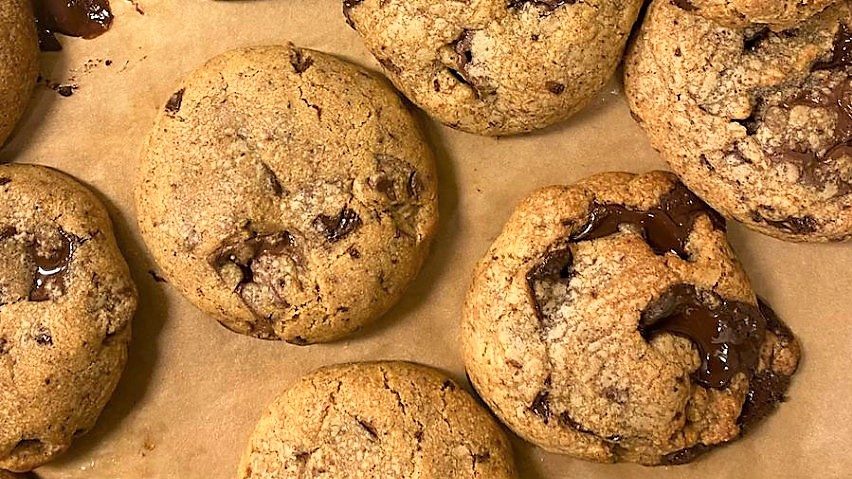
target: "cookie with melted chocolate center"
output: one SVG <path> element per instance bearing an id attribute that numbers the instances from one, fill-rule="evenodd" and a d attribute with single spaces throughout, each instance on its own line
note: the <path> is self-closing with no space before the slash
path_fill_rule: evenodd
<path id="1" fill-rule="evenodd" d="M 582 109 L 611 76 L 620 60 L 628 36 L 642 4 L 642 0 L 588 0 L 489 0 L 470 2 L 447 0 L 343 0 L 344 12 L 350 25 L 358 31 L 391 80 L 413 102 L 443 123 L 468 132 L 485 135 L 509 135 L 537 130 L 564 120 Z"/>
<path id="2" fill-rule="evenodd" d="M 28 471 L 47 462 L 68 448 L 73 440 L 90 429 L 113 392 L 126 362 L 131 320 L 137 305 L 136 291 L 127 266 L 117 247 L 107 211 L 94 194 L 69 177 L 54 170 L 40 166 L 11 164 L 0 166 L 0 470 Z"/>
<path id="3" fill-rule="evenodd" d="M 272 46 L 236 50 L 210 60 L 173 91 L 158 118 L 143 156 L 142 180 L 137 189 L 139 224 L 147 245 L 171 283 L 201 309 L 232 330 L 255 337 L 303 344 L 338 339 L 381 315 L 397 301 L 424 261 L 437 222 L 436 179 L 432 154 L 410 111 L 388 84 L 360 68 L 320 52 L 289 46 Z"/>
<path id="4" fill-rule="evenodd" d="M 0 44 L 0 147 L 4 144 L 26 108 L 35 85 L 38 72 L 38 47 L 33 14 L 28 0 L 0 0 L 0 36 L 3 40 Z"/>
<path id="5" fill-rule="evenodd" d="M 629 50 L 625 63 L 625 90 L 632 110 L 655 146 L 685 183 L 716 209 L 758 231 L 789 241 L 842 241 L 852 237 L 852 48 L 852 6 L 844 1 L 817 14 L 794 29 L 775 32 L 763 25 L 729 29 L 706 19 L 675 2 L 657 0 L 650 5 L 645 22 Z"/>
<path id="6" fill-rule="evenodd" d="M 628 461 L 651 465 L 684 463 L 717 446 L 731 442 L 768 414 L 783 400 L 800 356 L 799 345 L 788 328 L 758 300 L 726 239 L 724 219 L 669 173 L 655 172 L 645 174 L 607 173 L 591 177 L 571 186 L 553 186 L 536 191 L 521 202 L 477 268 L 464 307 L 462 330 L 463 356 L 472 384 L 500 419 L 522 437 L 550 451 L 602 462 Z"/>
<path id="7" fill-rule="evenodd" d="M 259 422 L 243 457 L 238 475 L 239 479 L 295 479 L 321 477 L 327 479 L 371 478 L 417 479 L 514 479 L 518 477 L 513 462 L 511 445 L 500 426 L 469 393 L 441 372 L 422 365 L 398 361 L 341 364 L 322 368 L 301 378 L 280 395 L 269 408 Z"/>

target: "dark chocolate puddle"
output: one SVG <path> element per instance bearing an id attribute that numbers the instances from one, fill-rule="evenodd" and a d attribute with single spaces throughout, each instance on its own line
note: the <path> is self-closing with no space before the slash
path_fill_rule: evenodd
<path id="1" fill-rule="evenodd" d="M 112 26 L 113 16 L 108 0 L 32 0 L 38 32 L 39 44 L 42 51 L 58 51 L 62 49 L 61 45 L 56 37 L 57 33 L 69 36 L 90 39 L 94 38 L 106 32 Z"/>

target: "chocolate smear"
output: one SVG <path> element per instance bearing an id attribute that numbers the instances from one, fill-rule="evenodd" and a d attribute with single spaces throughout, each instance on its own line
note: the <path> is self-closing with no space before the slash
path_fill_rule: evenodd
<path id="1" fill-rule="evenodd" d="M 44 51 L 57 51 L 62 49 L 55 36 L 56 33 L 89 39 L 95 38 L 108 30 L 112 25 L 113 17 L 108 0 L 32 0 L 39 36 L 40 48 Z"/>
<path id="2" fill-rule="evenodd" d="M 757 364 L 766 329 L 766 320 L 758 308 L 743 302 L 727 300 L 708 292 L 704 296 L 714 296 L 715 307 L 706 303 L 693 285 L 679 284 L 672 287 L 648 305 L 642 313 L 638 327 L 640 333 L 647 341 L 664 332 L 690 339 L 699 351 L 701 365 L 693 374 L 694 380 L 702 386 L 712 388 L 725 388 L 736 374 L 741 373 L 751 376 Z"/>
<path id="3" fill-rule="evenodd" d="M 706 214 L 717 229 L 725 229 L 725 223 L 722 217 L 682 184 L 678 183 L 661 201 L 659 206 L 645 211 L 634 210 L 621 205 L 595 203 L 592 208 L 588 222 L 576 233 L 571 236 L 571 241 L 576 242 L 601 238 L 619 232 L 621 225 L 628 224 L 637 228 L 656 254 L 674 253 L 684 259 L 689 258 L 685 248 L 690 233 L 697 217 L 702 214 Z"/>

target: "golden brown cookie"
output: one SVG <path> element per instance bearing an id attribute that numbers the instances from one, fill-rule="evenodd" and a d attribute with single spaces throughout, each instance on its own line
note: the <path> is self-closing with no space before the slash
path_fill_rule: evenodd
<path id="1" fill-rule="evenodd" d="M 34 20 L 29 0 L 0 0 L 0 62 L 0 147 L 5 142 L 23 113 L 32 94 L 38 72 L 38 47 Z"/>
<path id="2" fill-rule="evenodd" d="M 765 27 L 741 29 L 726 28 L 664 0 L 654 1 L 625 61 L 625 89 L 632 111 L 669 164 L 690 188 L 719 211 L 763 233 L 791 241 L 840 241 L 852 237 L 852 75 L 852 59 L 849 48 L 852 37 L 852 14 L 849 2 L 842 2 L 811 18 L 797 29 L 776 33 Z"/>
<path id="3" fill-rule="evenodd" d="M 482 135 L 508 135 L 540 129 L 563 120 L 580 110 L 611 76 L 620 60 L 625 43 L 642 4 L 641 0 L 592 0 L 580 2 L 561 0 L 344 0 L 344 12 L 351 26 L 357 30 L 396 86 L 411 100 L 443 123 L 462 130 Z"/>
<path id="4" fill-rule="evenodd" d="M 68 448 L 73 440 L 91 428 L 114 390 L 126 362 L 131 320 L 137 305 L 136 291 L 125 262 L 118 249 L 106 209 L 90 191 L 66 175 L 40 165 L 0 165 L 0 340 L 0 469 L 23 472 L 40 466 Z"/>
<path id="5" fill-rule="evenodd" d="M 655 172 L 646 174 L 604 173 L 570 186 L 553 186 L 536 191 L 523 200 L 478 266 L 464 308 L 462 332 L 463 354 L 471 382 L 496 415 L 519 435 L 547 450 L 602 462 L 628 461 L 646 464 L 680 464 L 740 436 L 743 431 L 771 412 L 783 397 L 799 359 L 799 346 L 789 329 L 759 302 L 725 238 L 724 220 L 668 173 Z"/>
<path id="6" fill-rule="evenodd" d="M 353 65 L 319 52 L 286 45 L 235 50 L 215 58 L 193 73 L 174 93 L 158 118 L 143 156 L 142 178 L 136 194 L 139 224 L 149 248 L 171 283 L 200 308 L 232 330 L 260 338 L 304 344 L 340 338 L 381 315 L 397 301 L 422 264 L 437 222 L 436 179 L 432 154 L 414 118 L 395 92 L 383 81 Z"/>
<path id="7" fill-rule="evenodd" d="M 470 395 L 445 375 L 431 368 L 411 363 L 392 361 L 344 364 L 323 368 L 302 378 L 277 399 L 259 422 L 243 457 L 238 477 L 242 479 L 280 479 L 312 477 L 331 479 L 391 478 L 398 479 L 512 479 L 516 477 L 510 444 L 497 423 Z"/>

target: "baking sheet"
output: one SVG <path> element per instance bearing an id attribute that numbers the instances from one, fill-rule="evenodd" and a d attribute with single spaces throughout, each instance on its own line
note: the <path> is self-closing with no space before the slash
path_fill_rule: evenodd
<path id="1" fill-rule="evenodd" d="M 96 40 L 61 39 L 66 49 L 58 54 L 43 55 L 43 81 L 16 137 L 0 154 L 2 160 L 52 165 L 87 182 L 106 201 L 141 295 L 127 371 L 95 429 L 57 461 L 37 471 L 40 478 L 233 478 L 249 434 L 266 405 L 298 376 L 328 363 L 372 359 L 407 359 L 442 368 L 464 383 L 464 372 L 457 346 L 460 309 L 474 263 L 486 250 L 518 200 L 537 187 L 557 182 L 567 183 L 597 172 L 617 170 L 640 172 L 665 166 L 630 116 L 618 79 L 612 81 L 586 111 L 566 123 L 537 134 L 501 139 L 476 137 L 428 122 L 428 132 L 439 158 L 441 228 L 425 268 L 403 300 L 382 321 L 350 340 L 307 348 L 256 340 L 231 333 L 198 312 L 168 284 L 157 282 L 149 271 L 158 271 L 145 249 L 135 223 L 132 194 L 141 146 L 154 118 L 182 76 L 216 54 L 241 46 L 286 42 L 330 52 L 378 70 L 377 65 L 341 15 L 341 0 L 281 0 L 220 2 L 209 0 L 112 0 L 116 20 L 113 29 Z M 847 372 L 852 343 L 851 245 L 797 245 L 774 240 L 731 224 L 729 236 L 755 285 L 801 338 L 805 358 L 789 392 L 790 400 L 748 437 L 691 465 L 665 468 L 595 464 L 544 453 L 515 439 L 517 460 L 524 479 L 621 477 L 706 478 L 850 477 L 852 437 L 852 377 Z M 49 86 L 59 83 L 77 85 L 70 97 L 61 96 Z"/>

